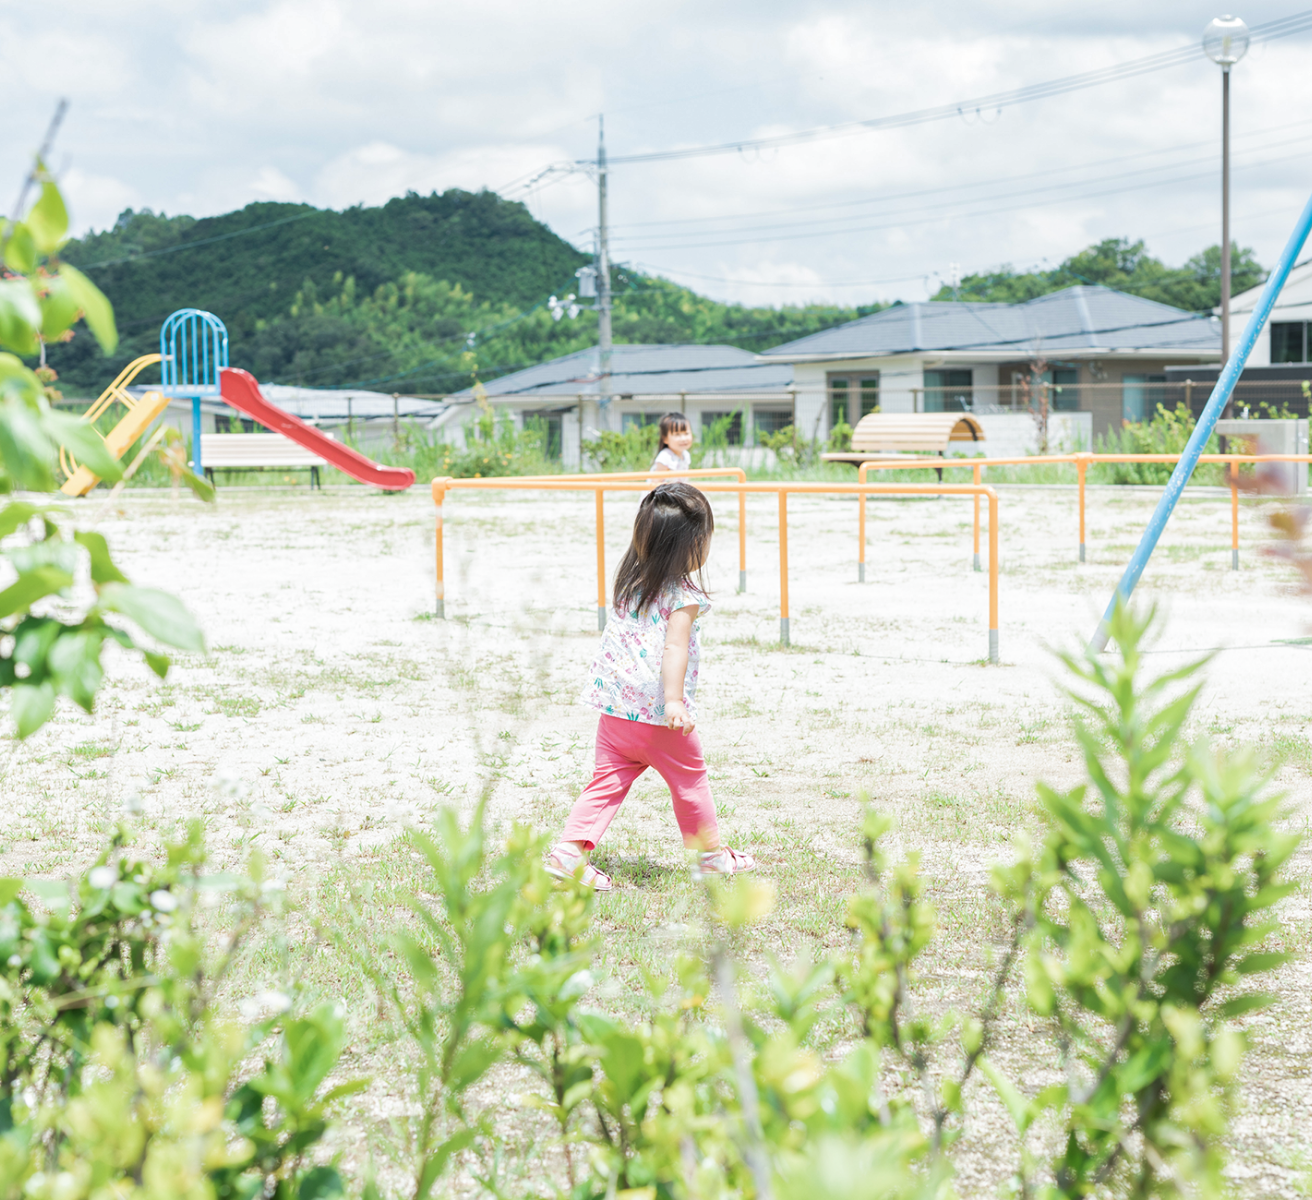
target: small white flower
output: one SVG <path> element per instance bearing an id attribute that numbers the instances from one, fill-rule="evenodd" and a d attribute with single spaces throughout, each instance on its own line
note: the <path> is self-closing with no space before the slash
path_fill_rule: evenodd
<path id="1" fill-rule="evenodd" d="M 151 904 L 156 910 L 162 913 L 168 913 L 174 911 L 178 905 L 177 897 L 165 889 L 158 889 L 150 895 Z"/>
<path id="2" fill-rule="evenodd" d="M 21 957 L 17 954 L 12 954 L 7 961 L 7 965 L 12 968 L 19 967 L 22 963 Z"/>
<path id="3" fill-rule="evenodd" d="M 122 808 L 129 814 L 138 814 L 142 812 L 144 807 L 142 799 L 139 794 L 133 792 L 122 799 Z"/>
<path id="4" fill-rule="evenodd" d="M 240 775 L 230 770 L 224 769 L 216 775 L 214 785 L 220 795 L 235 800 L 243 799 L 247 793 L 247 787 Z"/>
<path id="5" fill-rule="evenodd" d="M 88 875 L 88 881 L 92 887 L 103 890 L 112 886 L 118 879 L 118 870 L 110 865 L 100 865 L 91 869 Z"/>
<path id="6" fill-rule="evenodd" d="M 288 1011 L 292 1005 L 292 999 L 284 993 L 275 991 L 265 991 L 256 996 L 247 998 L 239 1002 L 238 1007 L 243 1019 L 254 1020 L 266 1013 L 276 1014 Z"/>

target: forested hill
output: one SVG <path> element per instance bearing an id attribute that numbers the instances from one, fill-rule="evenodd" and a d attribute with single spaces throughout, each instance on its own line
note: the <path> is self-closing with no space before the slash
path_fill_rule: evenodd
<path id="1" fill-rule="evenodd" d="M 1190 258 L 1182 267 L 1171 267 L 1148 253 L 1143 240 L 1103 239 L 1047 271 L 1016 271 L 1009 267 L 964 277 L 956 288 L 943 287 L 933 299 L 1015 303 L 1078 284 L 1098 284 L 1191 311 L 1206 312 L 1220 304 L 1220 246 L 1211 246 Z M 1231 266 L 1232 292 L 1237 293 L 1262 283 L 1267 276 L 1251 250 L 1233 246 Z"/>
<path id="2" fill-rule="evenodd" d="M 107 360 L 86 335 L 48 349 L 66 396 L 94 396 L 130 359 L 156 349 L 160 323 L 175 308 L 196 307 L 216 312 L 230 329 L 230 360 L 267 382 L 432 394 L 453 390 L 596 344 L 596 314 L 586 309 L 574 319 L 553 320 L 546 298 L 576 290 L 575 270 L 591 260 L 533 218 L 524 206 L 490 194 L 452 190 L 339 212 L 302 205 L 262 203 L 206 220 L 126 211 L 112 229 L 69 243 L 62 254 L 98 282 L 114 304 L 122 339 L 118 352 Z M 614 340 L 631 343 L 719 343 L 761 349 L 876 311 L 882 305 L 751 307 L 716 302 L 679 285 L 619 266 L 612 269 Z M 1219 291 L 1219 247 L 1209 248 L 1175 269 L 1146 254 L 1143 243 L 1109 239 L 1083 250 L 1049 271 L 1017 272 L 1009 268 L 967 277 L 934 298 L 1016 302 L 1080 282 L 1100 283 L 1198 312 L 1215 305 Z M 1236 292 L 1265 277 L 1250 251 L 1236 249 L 1232 273 Z M 142 383 L 159 378 L 157 369 L 142 375 Z"/>
<path id="3" fill-rule="evenodd" d="M 122 339 L 118 353 L 107 361 L 86 336 L 49 348 L 49 360 L 68 396 L 97 393 L 132 358 L 156 349 L 159 325 L 170 312 L 186 306 L 217 312 L 230 330 L 230 361 L 269 381 L 324 387 L 354 386 L 414 392 L 444 392 L 468 385 L 475 369 L 483 379 L 596 343 L 596 317 L 590 312 L 556 322 L 544 302 L 578 288 L 574 272 L 591 260 L 533 218 L 524 206 L 488 193 L 453 190 L 427 196 L 410 194 L 377 207 L 358 207 L 339 212 L 292 204 L 262 203 L 206 220 L 127 210 L 112 228 L 69 243 L 62 255 L 97 281 L 114 305 Z M 754 309 L 711 301 L 675 284 L 615 268 L 615 340 L 623 342 L 725 341 L 755 350 L 874 310 L 821 306 Z"/>

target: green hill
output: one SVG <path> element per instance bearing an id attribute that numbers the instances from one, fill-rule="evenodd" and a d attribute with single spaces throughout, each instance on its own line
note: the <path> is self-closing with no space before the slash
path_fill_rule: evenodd
<path id="1" fill-rule="evenodd" d="M 439 393 L 468 385 L 476 368 L 483 379 L 596 343 L 596 314 L 554 322 L 544 305 L 548 296 L 576 289 L 575 270 L 591 260 L 533 218 L 524 206 L 490 194 L 454 190 L 337 212 L 292 204 L 262 203 L 206 220 L 127 210 L 111 229 L 70 242 L 62 254 L 99 284 L 114 304 L 123 343 L 109 361 L 84 337 L 48 350 L 66 395 L 94 395 L 126 361 L 155 349 L 161 320 L 180 307 L 205 308 L 220 315 L 230 331 L 230 359 L 263 380 L 326 387 L 352 386 Z M 615 269 L 614 337 L 621 342 L 717 341 L 758 348 L 850 319 L 869 309 L 816 306 L 775 309 L 720 304 L 669 282 Z"/>

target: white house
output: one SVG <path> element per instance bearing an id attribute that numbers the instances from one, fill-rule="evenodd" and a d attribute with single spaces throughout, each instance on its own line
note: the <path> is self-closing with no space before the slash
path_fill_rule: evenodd
<path id="1" fill-rule="evenodd" d="M 1094 437 L 1152 414 L 1167 366 L 1214 363 L 1219 359 L 1219 323 L 1214 317 L 1193 313 L 1100 286 L 1079 285 L 1017 304 L 950 301 L 903 304 L 762 352 L 758 361 L 792 365 L 798 408 L 795 418 L 801 429 L 823 435 L 841 419 L 852 425 L 867 412 L 969 411 L 987 416 L 1028 410 L 1037 380 L 1047 385 L 1050 407 L 1056 415 L 1088 413 L 1088 418 L 1066 422 Z"/>
<path id="2" fill-rule="evenodd" d="M 1312 348 L 1309 344 L 1309 334 L 1312 323 L 1312 258 L 1295 265 L 1278 297 L 1272 313 L 1261 330 L 1246 365 L 1257 367 L 1307 364 L 1312 361 Z M 1237 346 L 1250 316 L 1256 307 L 1263 290 L 1263 284 L 1231 297 L 1230 348 L 1232 352 Z"/>
<path id="3" fill-rule="evenodd" d="M 670 344 L 662 345 L 622 344 L 613 346 L 609 376 L 601 378 L 597 350 L 587 349 L 494 379 L 482 386 L 487 401 L 496 410 L 510 412 L 519 426 L 529 419 L 546 426 L 548 448 L 557 451 L 568 467 L 581 462 L 581 441 L 595 437 L 600 430 L 620 431 L 635 424 L 651 423 L 670 410 L 685 412 L 697 437 L 710 421 L 725 420 L 730 444 L 755 445 L 757 431 L 774 432 L 792 423 L 797 400 L 792 384 L 793 368 L 787 363 L 763 363 L 750 351 L 723 345 Z M 447 398 L 448 409 L 437 422 L 455 432 L 477 414 L 474 389 L 467 389 Z"/>

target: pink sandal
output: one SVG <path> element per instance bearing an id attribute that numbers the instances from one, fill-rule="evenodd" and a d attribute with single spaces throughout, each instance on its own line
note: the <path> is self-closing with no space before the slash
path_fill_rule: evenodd
<path id="1" fill-rule="evenodd" d="M 757 865 L 753 856 L 727 847 L 722 847 L 718 850 L 701 853 L 695 875 L 710 874 L 728 876 L 753 871 Z"/>
<path id="2" fill-rule="evenodd" d="M 597 869 L 580 854 L 569 849 L 557 845 L 548 855 L 544 865 L 549 875 L 560 879 L 578 883 L 599 893 L 609 892 L 615 889 L 611 877 Z"/>

